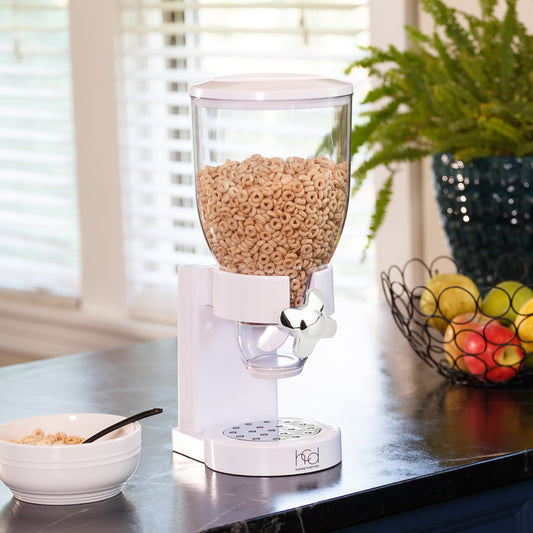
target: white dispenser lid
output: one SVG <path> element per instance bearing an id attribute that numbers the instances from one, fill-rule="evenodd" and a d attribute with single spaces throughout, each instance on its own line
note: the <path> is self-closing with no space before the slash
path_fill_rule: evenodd
<path id="1" fill-rule="evenodd" d="M 305 107 L 313 101 L 329 100 L 353 95 L 353 87 L 351 83 L 317 75 L 301 74 L 283 74 L 245 74 L 220 77 L 194 85 L 190 89 L 190 95 L 194 98 L 204 100 L 199 105 L 218 107 L 224 100 L 231 107 L 239 103 L 244 105 L 252 103 L 253 107 L 262 107 L 263 102 L 267 108 L 269 103 L 284 107 L 283 103 L 290 103 L 292 107 Z M 212 104 L 205 100 L 212 100 Z M 328 105 L 324 101 L 321 105 Z"/>

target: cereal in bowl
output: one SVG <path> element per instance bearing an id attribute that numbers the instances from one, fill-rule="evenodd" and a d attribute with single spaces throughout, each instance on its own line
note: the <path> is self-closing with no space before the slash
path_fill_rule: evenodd
<path id="1" fill-rule="evenodd" d="M 85 440 L 83 437 L 75 436 L 68 436 L 63 432 L 58 432 L 54 435 L 50 434 L 46 435 L 42 429 L 37 428 L 33 430 L 32 434 L 26 436 L 19 440 L 10 439 L 9 442 L 24 444 L 46 446 L 80 444 Z"/>

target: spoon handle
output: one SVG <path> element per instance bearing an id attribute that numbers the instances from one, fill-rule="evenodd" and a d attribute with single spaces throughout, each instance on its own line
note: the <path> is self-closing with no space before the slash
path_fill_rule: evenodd
<path id="1" fill-rule="evenodd" d="M 90 443 L 115 430 L 141 419 L 161 413 L 163 410 L 160 408 L 154 408 L 135 414 L 120 421 L 104 429 L 84 440 L 82 444 Z"/>

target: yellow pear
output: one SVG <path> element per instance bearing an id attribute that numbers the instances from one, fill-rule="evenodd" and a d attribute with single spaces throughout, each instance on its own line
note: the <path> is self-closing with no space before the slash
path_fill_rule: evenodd
<path id="1" fill-rule="evenodd" d="M 477 301 L 480 295 L 479 290 L 475 283 L 468 277 L 464 275 L 456 273 L 439 273 L 432 277 L 427 284 L 422 294 L 420 302 L 420 309 L 423 314 L 429 317 L 427 323 L 441 332 L 444 333 L 449 323 L 452 319 L 460 314 L 468 312 L 475 312 L 477 308 Z"/>
<path id="2" fill-rule="evenodd" d="M 521 307 L 515 321 L 516 332 L 522 346 L 528 355 L 533 352 L 533 297 Z M 531 356 L 527 356 L 528 364 L 531 365 L 533 360 Z"/>

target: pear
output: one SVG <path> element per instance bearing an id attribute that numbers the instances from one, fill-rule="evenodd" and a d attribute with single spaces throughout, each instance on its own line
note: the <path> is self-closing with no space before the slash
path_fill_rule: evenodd
<path id="1" fill-rule="evenodd" d="M 491 288 L 485 297 L 482 304 L 482 311 L 486 316 L 498 318 L 506 327 L 514 323 L 522 306 L 526 304 L 529 300 L 533 299 L 533 290 L 520 282 L 512 280 L 507 280 L 499 283 L 494 287 Z"/>
<path id="2" fill-rule="evenodd" d="M 528 369 L 533 368 L 533 298 L 521 306 L 521 307 L 515 321 L 516 333 L 521 343 L 527 354 L 526 364 Z"/>
<path id="3" fill-rule="evenodd" d="M 439 273 L 432 277 L 427 284 L 422 294 L 420 302 L 420 309 L 423 314 L 428 317 L 427 324 L 444 333 L 448 325 L 453 318 L 463 313 L 471 312 L 475 312 L 477 308 L 477 303 L 480 293 L 476 284 L 468 277 L 464 275 L 456 273 Z"/>

